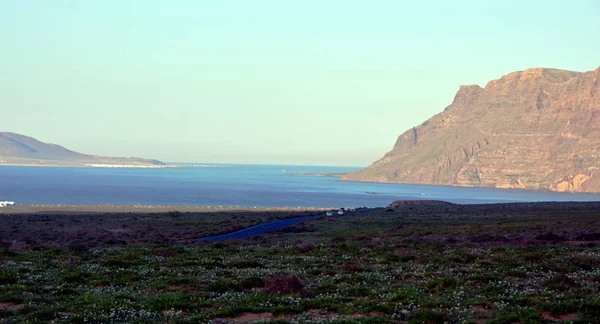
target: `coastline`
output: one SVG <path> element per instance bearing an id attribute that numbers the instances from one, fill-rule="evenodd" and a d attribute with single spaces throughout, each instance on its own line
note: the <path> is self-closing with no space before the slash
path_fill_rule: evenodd
<path id="1" fill-rule="evenodd" d="M 30 164 L 18 163 L 12 163 L 0 162 L 0 167 L 4 166 L 17 167 L 67 167 L 90 168 L 144 168 L 153 169 L 174 168 L 181 167 L 181 165 L 121 165 L 99 164 L 71 164 L 41 163 Z"/>
<path id="2" fill-rule="evenodd" d="M 339 209 L 339 207 L 304 207 L 300 206 L 294 207 L 244 206 L 204 206 L 198 205 L 194 206 L 176 205 L 128 205 L 106 204 L 87 205 L 83 204 L 19 204 L 0 208 L 0 215 L 21 214 L 120 214 L 124 213 L 139 214 L 156 214 L 173 212 L 188 213 L 215 213 L 224 212 L 235 213 L 240 212 L 244 213 L 283 212 L 319 212 Z M 398 202 L 406 201 L 411 202 L 410 207 L 431 209 L 443 212 L 450 208 L 456 209 L 473 210 L 496 208 L 508 211 L 539 210 L 551 209 L 591 207 L 600 208 L 600 201 L 554 201 L 487 203 L 473 204 L 461 204 L 449 203 L 448 205 L 430 206 L 418 203 L 422 200 L 399 200 Z M 390 208 L 388 206 L 376 206 L 368 209 L 373 210 Z M 422 202 L 430 202 L 426 200 Z"/>
<path id="3" fill-rule="evenodd" d="M 277 212 L 300 211 L 321 211 L 335 209 L 335 207 L 275 207 L 253 206 L 181 206 L 173 205 L 169 206 L 165 205 L 115 205 L 111 204 L 93 205 L 43 204 L 24 204 L 0 208 L 0 215 L 5 214 L 26 214 L 45 213 L 74 214 L 107 213 L 164 213 L 176 211 L 179 212 L 206 213 L 217 212 Z"/>
<path id="4" fill-rule="evenodd" d="M 343 174 L 340 178 L 340 182 L 348 182 L 373 184 L 396 185 L 409 185 L 431 187 L 461 188 L 474 189 L 491 189 L 495 190 L 516 191 L 549 193 L 566 194 L 581 194 L 600 195 L 600 191 L 597 192 L 593 191 L 563 191 L 553 190 L 546 188 L 529 188 L 507 187 L 478 186 L 461 185 L 453 184 L 444 184 L 422 183 L 395 182 L 385 181 L 373 181 L 367 180 L 345 179 Z"/>

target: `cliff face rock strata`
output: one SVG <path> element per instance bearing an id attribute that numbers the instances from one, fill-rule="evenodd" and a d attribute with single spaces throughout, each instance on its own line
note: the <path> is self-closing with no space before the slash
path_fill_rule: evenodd
<path id="1" fill-rule="evenodd" d="M 461 86 L 450 106 L 422 124 L 400 135 L 393 149 L 382 158 L 363 170 L 345 175 L 342 179 L 352 181 L 453 185 L 457 186 L 538 189 L 579 192 L 600 192 L 600 69 L 583 73 L 550 69 L 536 68 L 509 74 L 497 80 L 490 81 L 484 89 L 475 85 Z"/>

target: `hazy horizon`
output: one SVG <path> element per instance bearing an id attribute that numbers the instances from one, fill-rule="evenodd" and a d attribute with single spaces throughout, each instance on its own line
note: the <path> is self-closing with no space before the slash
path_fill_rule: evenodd
<path id="1" fill-rule="evenodd" d="M 194 163 L 211 163 L 367 166 L 391 149 L 399 134 L 438 113 L 450 104 L 460 84 L 484 84 L 513 71 L 537 67 L 554 68 L 584 72 L 600 67 L 600 44 L 597 33 L 600 28 L 600 3 L 595 1 L 553 2 L 544 1 L 484 3 L 474 1 L 434 2 L 405 4 L 394 1 L 374 1 L 362 3 L 306 1 L 294 3 L 260 0 L 249 3 L 205 3 L 178 0 L 177 5 L 136 0 L 128 1 L 26 0 L 0 2 L 0 50 L 4 59 L 0 65 L 0 111 L 2 115 L 0 130 L 19 133 L 85 153 L 112 156 L 133 156 Z"/>

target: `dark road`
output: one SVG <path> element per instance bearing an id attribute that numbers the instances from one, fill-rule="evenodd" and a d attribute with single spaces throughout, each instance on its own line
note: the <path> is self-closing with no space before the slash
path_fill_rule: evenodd
<path id="1" fill-rule="evenodd" d="M 274 231 L 279 229 L 297 224 L 302 222 L 316 219 L 321 218 L 327 215 L 324 213 L 319 215 L 299 217 L 275 221 L 261 224 L 257 225 L 238 231 L 230 233 L 220 235 L 201 238 L 196 239 L 202 241 L 211 241 L 211 242 L 228 240 L 233 239 L 242 239 L 262 234 L 268 232 Z"/>

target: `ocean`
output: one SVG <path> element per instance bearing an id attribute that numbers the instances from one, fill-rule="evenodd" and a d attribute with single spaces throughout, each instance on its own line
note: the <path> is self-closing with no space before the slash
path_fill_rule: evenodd
<path id="1" fill-rule="evenodd" d="M 20 204 L 65 204 L 88 205 L 108 204 L 123 205 L 199 206 L 282 207 L 365 207 L 386 206 L 396 199 L 433 199 L 459 203 L 533 202 L 542 201 L 600 201 L 600 195 L 592 194 L 554 193 L 555 192 L 418 185 L 364 183 L 340 181 L 338 177 L 323 174 L 351 172 L 358 169 L 347 167 L 268 165 L 233 165 L 216 164 L 162 169 L 67 167 L 22 167 L 0 166 L 0 201 L 14 201 Z"/>

